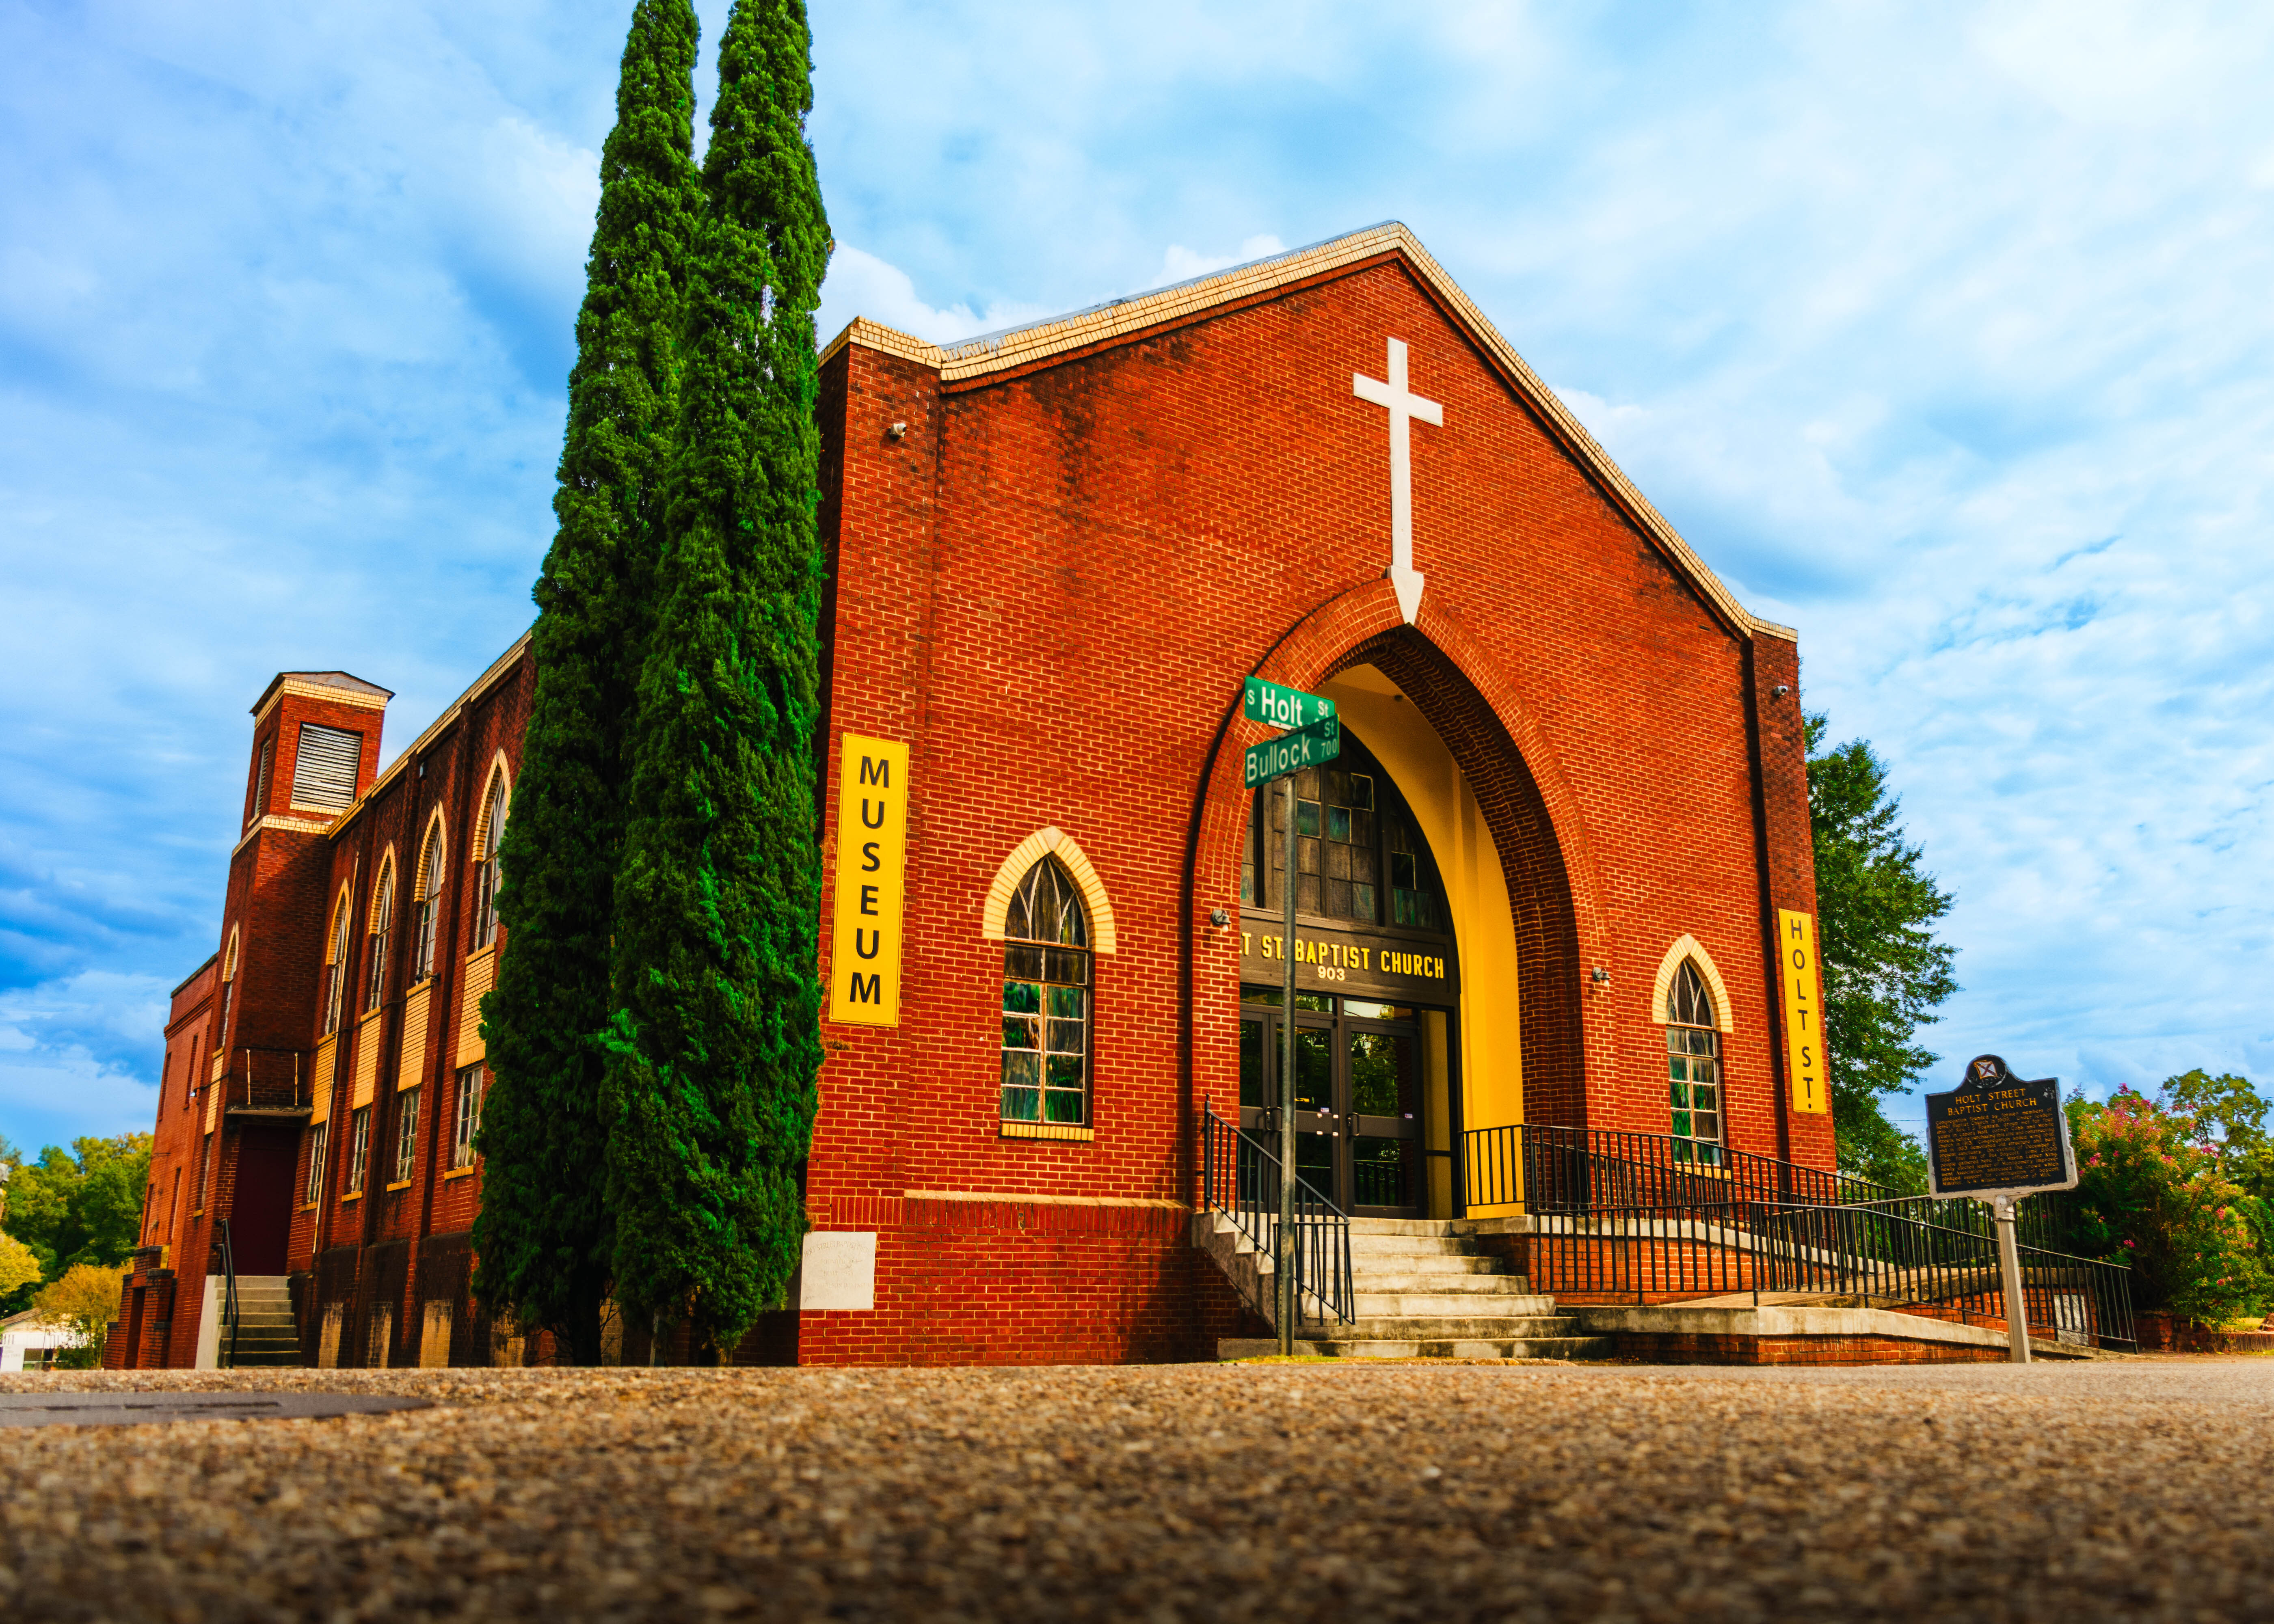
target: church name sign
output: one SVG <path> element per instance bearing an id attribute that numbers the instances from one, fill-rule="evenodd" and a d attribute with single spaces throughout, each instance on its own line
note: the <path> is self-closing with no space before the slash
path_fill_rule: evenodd
<path id="1" fill-rule="evenodd" d="M 1354 932 L 1320 929 L 1297 931 L 1294 955 L 1300 984 L 1406 998 L 1426 1004 L 1445 1003 L 1457 989 L 1457 966 L 1445 955 L 1397 940 Z M 1286 956 L 1284 930 L 1242 930 L 1242 980 L 1252 984 L 1279 985 L 1284 975 Z"/>

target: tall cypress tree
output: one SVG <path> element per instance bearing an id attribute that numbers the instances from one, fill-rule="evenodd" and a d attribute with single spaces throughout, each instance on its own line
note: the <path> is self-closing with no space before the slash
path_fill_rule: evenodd
<path id="1" fill-rule="evenodd" d="M 818 450 L 814 320 L 829 238 L 803 120 L 811 102 L 808 26 L 802 0 L 736 0 L 720 47 L 719 88 L 702 178 L 707 205 L 688 291 L 678 451 L 656 584 L 657 620 L 641 680 L 625 854 L 616 897 L 618 1015 L 607 1083 L 617 1299 L 692 1330 L 714 1357 L 782 1297 L 806 1228 L 798 1170 L 809 1146 L 820 1056 L 817 964 L 819 870 L 815 784 L 821 566 L 816 528 Z"/>
<path id="2" fill-rule="evenodd" d="M 485 1011 L 487 1052 L 495 1074 L 484 1119 L 485 1195 L 475 1229 L 482 1300 L 516 1311 L 524 1325 L 547 1327 L 573 1363 L 598 1364 L 614 1230 L 604 1201 L 606 1134 L 600 1107 L 606 1034 L 614 1008 L 609 944 L 625 822 L 626 746 L 652 612 L 651 600 L 677 426 L 676 341 L 683 316 L 682 285 L 703 203 L 693 157 L 693 76 L 700 28 L 690 0 L 637 0 L 622 58 L 615 124 L 606 140 L 556 497 L 557 533 L 535 589 L 537 682 L 501 853 L 504 956 Z"/>

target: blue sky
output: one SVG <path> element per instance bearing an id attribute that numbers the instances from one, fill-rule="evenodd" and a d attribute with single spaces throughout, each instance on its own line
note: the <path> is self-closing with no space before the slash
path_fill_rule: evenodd
<path id="1" fill-rule="evenodd" d="M 1929 1035 L 1947 1071 L 1982 1049 L 2098 1093 L 2196 1064 L 2273 1074 L 2274 571 L 2274 11 L 2249 5 L 1433 5 L 915 6 L 817 0 L 814 139 L 839 254 L 825 294 L 825 337 L 857 312 L 942 339 L 1096 301 L 1393 216 L 1406 222 L 1751 606 L 1802 628 L 1806 699 L 1890 762 L 1911 832 L 1960 901 L 1947 925 L 1965 989 Z M 522 628 L 544 546 L 576 304 L 628 4 L 500 0 L 325 4 L 1 1 L 0 364 L 0 1132 L 23 1146 L 148 1125 L 167 989 L 213 951 L 252 700 L 276 669 L 343 666 L 398 690 L 387 731 L 403 745 Z"/>

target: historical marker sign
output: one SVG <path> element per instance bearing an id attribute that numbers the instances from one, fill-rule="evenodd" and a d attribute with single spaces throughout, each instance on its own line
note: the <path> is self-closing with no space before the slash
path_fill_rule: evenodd
<path id="1" fill-rule="evenodd" d="M 2057 1079 L 2026 1080 L 2014 1077 L 2000 1056 L 1987 1054 L 1969 1062 L 1963 1084 L 1952 1093 L 1925 1094 L 1931 1189 L 1936 1197 L 1964 1196 L 1986 1200 L 2042 1190 L 2071 1188 L 2077 1181 L 2067 1118 L 2061 1108 Z"/>
<path id="2" fill-rule="evenodd" d="M 1276 778 L 1335 759 L 1340 752 L 1340 718 L 1329 715 L 1325 719 L 1248 748 L 1244 754 L 1245 786 L 1251 790 Z"/>

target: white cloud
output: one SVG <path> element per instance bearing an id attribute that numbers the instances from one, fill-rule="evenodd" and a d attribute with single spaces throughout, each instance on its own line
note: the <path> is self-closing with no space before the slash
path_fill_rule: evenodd
<path id="1" fill-rule="evenodd" d="M 1276 237 L 1262 234 L 1246 237 L 1235 253 L 1207 256 L 1180 245 L 1171 245 L 1165 251 L 1159 273 L 1149 286 L 1157 288 L 1184 282 L 1239 265 L 1285 252 L 1285 245 Z"/>
<path id="2" fill-rule="evenodd" d="M 817 326 L 821 343 L 827 343 L 856 317 L 862 317 L 937 343 L 947 343 L 1053 313 L 1043 307 L 1005 301 L 989 303 L 983 315 L 963 304 L 938 309 L 921 300 L 907 273 L 842 241 L 836 247 L 822 289 Z"/>

